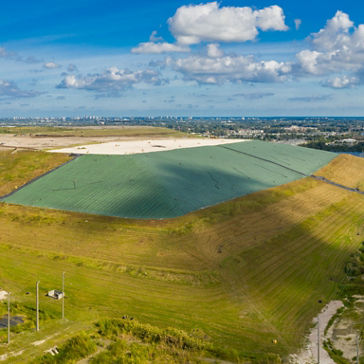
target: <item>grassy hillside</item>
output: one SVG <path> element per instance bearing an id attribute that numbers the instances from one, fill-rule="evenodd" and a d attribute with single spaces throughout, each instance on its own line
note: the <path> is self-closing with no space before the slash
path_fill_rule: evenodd
<path id="1" fill-rule="evenodd" d="M 94 330 L 93 323 L 104 318 L 120 318 L 125 314 L 160 328 L 172 327 L 184 330 L 189 334 L 198 328 L 215 347 L 230 351 L 227 358 L 234 361 L 237 355 L 245 361 L 267 362 L 265 355 L 269 352 L 278 354 L 283 357 L 294 351 L 302 344 L 312 319 L 326 302 L 336 297 L 339 283 L 345 279 L 344 266 L 350 254 L 358 249 L 364 234 L 364 197 L 312 179 L 306 178 L 228 202 L 175 219 L 160 221 L 132 220 L 0 204 L 0 287 L 10 290 L 19 310 L 34 325 L 34 286 L 37 279 L 41 281 L 41 308 L 44 312 L 41 322 L 41 331 L 37 334 L 30 329 L 13 335 L 10 351 L 19 355 L 10 359 L 13 364 L 40 355 L 47 349 L 75 335 L 82 330 Z M 48 289 L 60 288 L 62 271 L 66 272 L 66 322 L 60 320 L 60 303 L 43 296 Z M 358 169 L 362 168 L 362 160 L 351 156 L 351 161 Z M 338 173 L 335 159 L 326 170 L 331 173 Z M 0 346 L 0 355 L 9 351 L 4 346 Z"/>
<path id="2" fill-rule="evenodd" d="M 311 174 L 337 156 L 333 153 L 286 145 L 255 141 L 208 147 L 192 148 L 152 153 L 118 156 L 94 155 L 84 155 L 5 199 L 6 202 L 12 203 L 113 216 L 133 218 L 169 218 L 183 215 L 189 212 L 247 194 L 302 178 L 302 174 Z"/>
<path id="3" fill-rule="evenodd" d="M 358 188 L 364 192 L 364 158 L 357 157 L 347 154 L 341 154 L 329 165 L 324 167 L 316 173 L 316 175 L 325 177 L 328 179 L 343 185 L 354 188 Z"/>
<path id="4" fill-rule="evenodd" d="M 66 162 L 71 159 L 68 155 L 39 152 L 17 151 L 0 151 L 0 196 L 8 194 L 32 179 L 41 175 L 55 168 L 61 164 Z"/>

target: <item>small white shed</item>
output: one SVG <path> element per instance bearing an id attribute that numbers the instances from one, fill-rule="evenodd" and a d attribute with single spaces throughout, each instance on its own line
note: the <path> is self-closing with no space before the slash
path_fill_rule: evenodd
<path id="1" fill-rule="evenodd" d="M 58 290 L 52 290 L 48 292 L 48 296 L 55 299 L 59 300 L 63 298 L 64 298 L 64 293 L 62 291 Z"/>

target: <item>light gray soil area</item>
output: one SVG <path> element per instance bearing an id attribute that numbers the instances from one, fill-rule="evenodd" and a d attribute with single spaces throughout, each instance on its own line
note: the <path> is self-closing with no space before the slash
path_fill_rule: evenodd
<path id="1" fill-rule="evenodd" d="M 363 329 L 364 323 L 362 319 L 364 315 L 364 296 L 353 296 L 356 298 L 354 310 L 346 311 L 335 321 L 328 331 L 327 335 L 331 340 L 335 349 L 340 349 L 343 353 L 343 357 L 351 362 L 356 363 L 353 359 L 357 354 L 357 339 L 360 328 L 360 323 L 358 327 L 358 320 L 361 321 L 361 329 Z M 364 346 L 363 340 L 359 340 L 359 357 L 364 356 Z"/>
<path id="2" fill-rule="evenodd" d="M 122 140 L 124 138 L 116 137 L 50 137 L 37 137 L 25 136 L 10 134 L 0 134 L 0 147 L 2 150 L 6 150 L 10 148 L 31 149 L 36 150 L 40 150 L 70 146 L 82 144 L 102 143 Z"/>
<path id="3" fill-rule="evenodd" d="M 320 350 L 319 354 L 320 358 L 320 364 L 335 364 L 335 362 L 329 355 L 323 345 L 325 341 L 330 340 L 334 349 L 342 351 L 342 357 L 351 363 L 356 363 L 357 347 L 357 339 L 360 329 L 363 330 L 364 324 L 364 296 L 354 296 L 355 300 L 354 308 L 349 309 L 345 308 L 344 310 L 327 329 L 330 319 L 336 314 L 338 310 L 344 306 L 341 301 L 331 301 L 313 321 L 314 325 L 307 338 L 307 345 L 297 354 L 293 354 L 288 358 L 291 364 L 318 364 L 318 350 L 317 346 L 318 340 L 318 332 L 317 323 L 319 318 L 320 324 L 319 330 L 320 334 Z M 364 342 L 362 338 L 359 342 L 359 356 L 361 359 L 364 355 Z"/>
<path id="4" fill-rule="evenodd" d="M 306 346 L 300 353 L 291 355 L 289 360 L 291 364 L 297 364 L 318 363 L 318 332 L 319 330 L 320 336 L 320 347 L 319 352 L 320 360 L 320 364 L 336 364 L 330 357 L 324 348 L 323 345 L 324 340 L 326 339 L 324 335 L 324 331 L 330 320 L 335 314 L 339 308 L 343 307 L 343 303 L 340 301 L 331 301 L 320 313 L 313 321 L 315 325 L 311 330 L 308 337 L 308 341 Z M 317 327 L 318 319 L 320 324 L 318 330 Z"/>

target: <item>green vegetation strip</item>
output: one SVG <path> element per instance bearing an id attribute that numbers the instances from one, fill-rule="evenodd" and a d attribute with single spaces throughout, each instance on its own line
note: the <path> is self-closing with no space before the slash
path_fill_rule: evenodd
<path id="1" fill-rule="evenodd" d="M 132 137 L 174 137 L 189 136 L 189 135 L 175 130 L 161 127 L 145 127 L 141 126 L 121 127 L 67 127 L 52 127 L 42 126 L 36 127 L 0 127 L 0 134 L 14 134 L 18 136 L 45 137 L 105 137 L 109 136 Z"/>
<path id="2" fill-rule="evenodd" d="M 298 179 L 305 175 L 309 175 L 332 160 L 337 154 L 286 145 L 255 141 L 208 147 L 194 148 L 144 154 L 120 156 L 94 155 L 85 155 L 34 182 L 1 201 L 10 203 L 83 212 L 111 216 L 134 218 L 169 218 L 183 215 L 192 211 L 251 193 L 287 183 Z"/>

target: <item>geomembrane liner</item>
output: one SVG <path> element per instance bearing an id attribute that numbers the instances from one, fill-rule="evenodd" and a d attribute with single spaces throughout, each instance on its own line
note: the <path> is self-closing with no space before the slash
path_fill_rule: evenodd
<path id="1" fill-rule="evenodd" d="M 335 153 L 282 144 L 255 141 L 237 143 L 131 155 L 83 155 L 22 188 L 1 200 L 10 203 L 112 216 L 135 218 L 171 218 L 244 195 L 293 181 L 315 172 L 336 157 Z"/>

